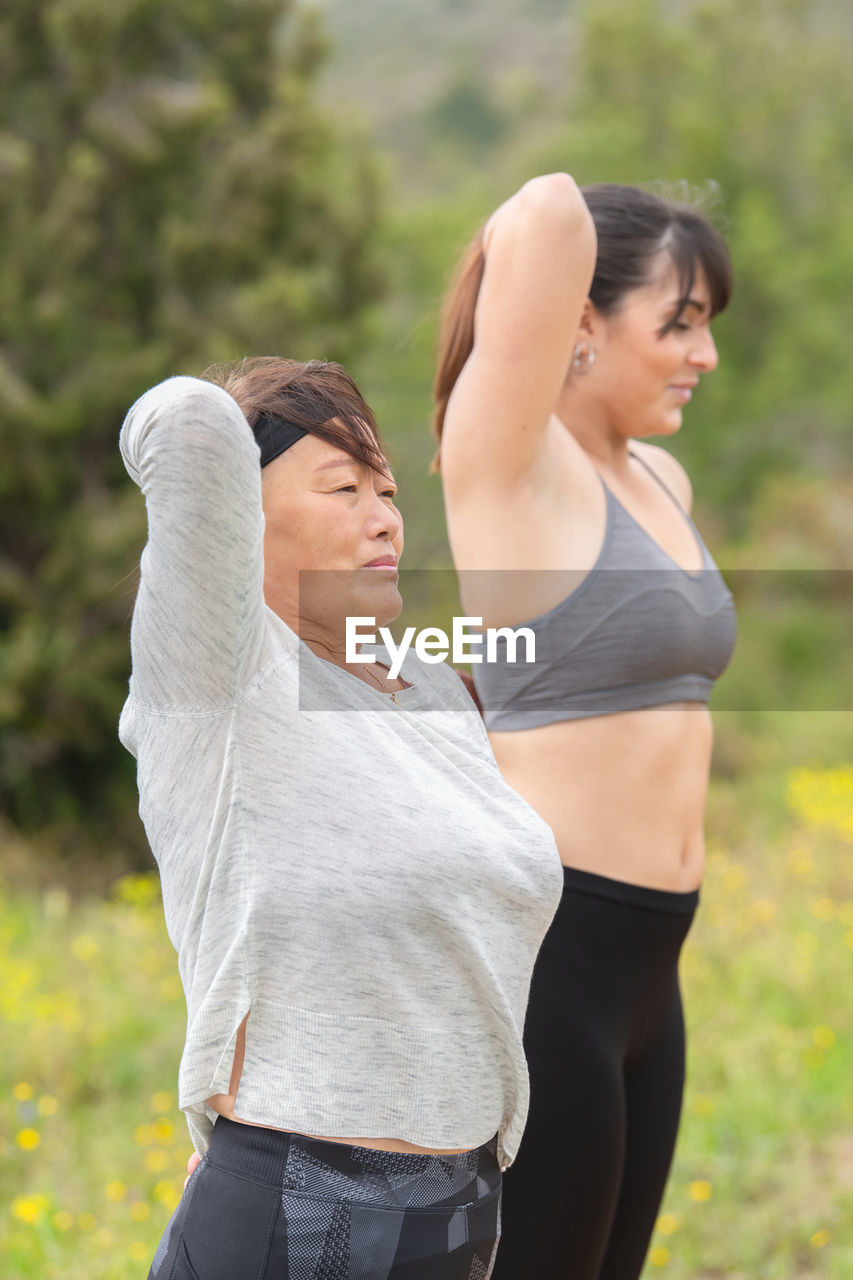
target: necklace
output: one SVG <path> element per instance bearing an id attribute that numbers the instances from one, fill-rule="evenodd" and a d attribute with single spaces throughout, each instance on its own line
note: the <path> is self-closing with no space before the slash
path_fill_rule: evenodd
<path id="1" fill-rule="evenodd" d="M 374 681 L 384 694 L 389 694 L 393 703 L 398 706 L 401 706 L 398 698 L 396 692 L 388 688 L 370 668 L 369 666 L 365 666 L 364 670 Z"/>

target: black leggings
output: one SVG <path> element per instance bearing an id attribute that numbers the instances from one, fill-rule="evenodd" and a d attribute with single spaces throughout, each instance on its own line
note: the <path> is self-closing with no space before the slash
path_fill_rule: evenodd
<path id="1" fill-rule="evenodd" d="M 495 1154 L 495 1143 L 456 1155 L 390 1153 L 217 1119 L 208 1153 L 193 1174 L 160 1243 L 149 1274 L 149 1280 L 487 1280 L 499 1232 L 501 1177 Z"/>
<path id="2" fill-rule="evenodd" d="M 684 1029 L 677 971 L 678 957 L 698 902 L 698 892 L 674 893 L 635 886 L 566 867 L 563 898 L 535 965 L 524 1036 L 531 1081 L 531 1109 L 518 1156 L 504 1179 L 502 1234 L 492 1280 L 519 1280 L 539 1276 L 555 1280 L 636 1280 L 641 1271 L 668 1174 L 678 1127 L 684 1080 Z"/>

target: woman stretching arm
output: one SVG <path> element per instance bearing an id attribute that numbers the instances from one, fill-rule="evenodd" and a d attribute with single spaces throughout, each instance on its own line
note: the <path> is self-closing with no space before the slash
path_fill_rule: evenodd
<path id="1" fill-rule="evenodd" d="M 149 531 L 132 631 L 133 677 L 119 732 L 137 761 L 141 812 L 161 876 L 167 926 L 176 949 L 189 1015 L 178 1090 L 201 1161 L 152 1261 L 151 1280 L 300 1280 L 308 1276 L 466 1280 L 488 1276 L 498 1234 L 501 1170 L 514 1158 L 528 1104 L 521 1028 L 533 959 L 559 897 L 559 862 L 546 824 L 501 780 L 475 708 L 453 671 L 406 657 L 399 680 L 390 678 L 388 653 L 376 646 L 355 662 L 346 650 L 346 617 L 369 616 L 386 625 L 401 611 L 396 570 L 404 539 L 394 484 L 371 413 L 348 374 L 335 364 L 261 360 L 239 366 L 221 386 L 189 378 L 172 379 L 144 395 L 129 412 L 120 441 L 128 469 L 145 494 Z"/>
<path id="2" fill-rule="evenodd" d="M 690 482 L 670 453 L 637 437 L 673 436 L 700 377 L 718 363 L 709 322 L 728 302 L 732 276 L 724 243 L 700 212 L 621 185 L 579 189 L 565 173 L 535 179 L 499 209 L 470 248 L 447 301 L 436 385 L 437 419 L 449 534 L 465 610 L 494 627 L 528 625 L 536 635 L 534 669 L 507 661 L 473 668 L 487 727 L 503 776 L 550 823 L 564 864 L 564 897 L 536 964 L 525 1033 L 532 1088 L 530 1120 L 517 1164 L 505 1182 L 503 1239 L 494 1274 L 502 1280 L 542 1274 L 554 1280 L 637 1280 L 668 1174 L 680 1112 L 685 1051 L 676 962 L 698 898 L 703 859 L 703 813 L 713 739 L 707 697 L 730 656 L 735 630 L 731 598 L 689 516 Z"/>

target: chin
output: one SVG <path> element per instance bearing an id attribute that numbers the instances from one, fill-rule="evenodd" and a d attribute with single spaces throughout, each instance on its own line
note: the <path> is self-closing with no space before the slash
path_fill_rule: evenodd
<path id="1" fill-rule="evenodd" d="M 378 584 L 374 589 L 359 592 L 357 604 L 360 616 L 368 616 L 374 618 L 377 626 L 385 626 L 394 621 L 402 613 L 403 601 L 395 582 L 386 584 Z"/>
<path id="2" fill-rule="evenodd" d="M 647 435 L 672 436 L 678 433 L 682 427 L 683 421 L 682 415 L 680 410 L 675 410 L 668 413 L 656 423 L 654 427 L 646 433 Z"/>

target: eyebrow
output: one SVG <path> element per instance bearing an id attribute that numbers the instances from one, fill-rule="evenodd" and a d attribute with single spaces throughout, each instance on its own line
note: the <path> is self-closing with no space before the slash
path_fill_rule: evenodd
<path id="1" fill-rule="evenodd" d="M 319 465 L 315 468 L 315 472 L 319 472 L 331 469 L 352 466 L 361 469 L 374 470 L 366 465 L 367 464 L 352 456 L 348 456 L 347 458 L 335 459 Z M 389 473 L 383 473 L 383 478 L 388 480 L 396 486 L 396 479 Z"/>
<path id="2" fill-rule="evenodd" d="M 683 303 L 683 309 L 693 308 L 699 312 L 703 313 L 709 310 L 708 304 L 697 299 L 689 298 Z M 671 305 L 676 308 L 680 305 L 682 300 L 678 297 Z"/>
<path id="3" fill-rule="evenodd" d="M 315 471 L 322 471 L 334 468 L 338 468 L 347 466 L 364 467 L 366 464 L 351 456 L 339 459 L 335 459 L 319 465 L 315 469 Z"/>

